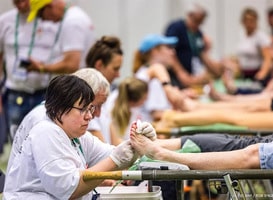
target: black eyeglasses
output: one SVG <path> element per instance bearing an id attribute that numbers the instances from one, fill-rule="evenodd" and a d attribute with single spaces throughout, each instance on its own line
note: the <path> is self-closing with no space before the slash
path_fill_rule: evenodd
<path id="1" fill-rule="evenodd" d="M 71 108 L 73 108 L 79 110 L 81 115 L 87 115 L 89 111 L 92 116 L 95 111 L 96 107 L 93 105 L 89 106 L 91 107 L 81 108 L 80 108 L 72 106 Z"/>

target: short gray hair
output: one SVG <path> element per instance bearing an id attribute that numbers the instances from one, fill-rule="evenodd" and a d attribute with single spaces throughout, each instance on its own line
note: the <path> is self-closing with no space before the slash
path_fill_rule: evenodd
<path id="1" fill-rule="evenodd" d="M 92 89 L 95 95 L 102 91 L 107 95 L 109 95 L 110 89 L 110 85 L 106 78 L 97 70 L 93 68 L 81 68 L 72 74 L 84 80 L 89 84 Z"/>
<path id="2" fill-rule="evenodd" d="M 199 13 L 205 16 L 207 15 L 207 12 L 204 7 L 197 3 L 190 3 L 186 8 L 186 13 L 188 14 L 195 13 L 193 14 Z"/>

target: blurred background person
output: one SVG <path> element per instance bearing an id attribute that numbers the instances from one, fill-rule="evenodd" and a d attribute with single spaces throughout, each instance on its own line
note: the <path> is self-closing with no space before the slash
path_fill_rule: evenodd
<path id="1" fill-rule="evenodd" d="M 135 53 L 133 64 L 133 72 L 136 77 L 147 82 L 149 86 L 149 91 L 147 101 L 144 105 L 144 110 L 147 116 L 147 121 L 156 121 L 160 119 L 162 111 L 166 109 L 176 109 L 185 111 L 188 106 L 185 106 L 188 98 L 192 98 L 196 97 L 196 93 L 192 90 L 187 88 L 180 90 L 177 86 L 172 85 L 170 77 L 167 71 L 166 66 L 172 65 L 175 59 L 175 52 L 173 47 L 177 42 L 177 37 L 167 37 L 163 35 L 157 34 L 148 34 L 140 41 L 140 45 Z"/>
<path id="2" fill-rule="evenodd" d="M 223 67 L 222 63 L 214 60 L 210 58 L 208 51 L 210 49 L 211 43 L 208 39 L 210 37 L 204 35 L 200 28 L 202 24 L 207 16 L 207 12 L 203 7 L 198 4 L 193 3 L 189 5 L 186 11 L 186 18 L 172 21 L 167 25 L 165 32 L 165 36 L 174 36 L 178 38 L 178 41 L 175 47 L 176 53 L 181 66 L 173 66 L 169 71 L 173 83 L 181 88 L 183 87 L 184 78 L 180 75 L 181 71 L 185 70 L 189 73 L 195 75 L 199 75 L 208 72 L 213 77 L 219 77 L 222 73 Z"/>
<path id="3" fill-rule="evenodd" d="M 123 59 L 123 52 L 121 46 L 121 42 L 119 38 L 114 36 L 103 36 L 97 40 L 93 46 L 90 49 L 86 57 L 86 66 L 91 68 L 95 68 L 97 70 L 102 73 L 102 74 L 108 81 L 112 87 L 112 89 L 116 87 L 113 85 L 114 80 L 120 76 L 120 71 Z M 89 124 L 88 130 L 94 135 L 101 139 L 101 140 L 106 142 L 111 143 L 109 128 L 110 127 L 105 125 L 105 121 L 106 123 L 111 115 L 105 110 L 104 103 L 108 97 L 108 93 L 102 93 L 98 96 L 100 96 L 100 103 L 96 104 L 97 110 L 94 114 L 96 118 L 92 120 Z M 108 134 L 102 134 L 106 132 Z"/>
<path id="4" fill-rule="evenodd" d="M 28 21 L 31 21 L 38 17 L 44 20 L 60 23 L 55 40 L 55 42 L 49 62 L 45 63 L 34 60 L 36 59 L 31 59 L 31 65 L 27 70 L 41 71 L 39 72 L 62 73 L 71 73 L 76 71 L 81 67 L 85 67 L 85 58 L 90 48 L 94 42 L 95 38 L 94 27 L 92 21 L 88 15 L 79 7 L 71 4 L 63 0 L 30 0 L 31 9 L 30 13 L 28 17 Z"/>
<path id="5" fill-rule="evenodd" d="M 134 77 L 127 77 L 122 80 L 119 84 L 118 88 L 113 91 L 106 102 L 106 106 L 109 113 L 111 113 L 110 124 L 111 144 L 116 145 L 129 138 L 130 127 L 132 123 L 138 120 L 143 120 L 143 114 L 142 106 L 147 99 L 148 89 L 148 84 L 144 81 L 141 80 Z"/>
<path id="6" fill-rule="evenodd" d="M 31 109 L 42 101 L 50 78 L 49 74 L 46 74 L 35 71 L 36 72 L 28 72 L 27 68 L 30 66 L 29 58 L 31 57 L 42 62 L 47 62 L 51 54 L 54 43 L 54 39 L 56 36 L 56 30 L 58 26 L 51 23 L 42 21 L 38 18 L 27 24 L 27 19 L 30 7 L 29 0 L 12 0 L 15 8 L 2 14 L 0 17 L 0 63 L 1 73 L 6 72 L 6 79 L 4 87 L 3 103 L 7 124 L 8 125 L 11 138 L 13 138 L 17 127 L 23 118 Z"/>
<path id="7" fill-rule="evenodd" d="M 260 29 L 258 25 L 258 14 L 255 9 L 251 8 L 245 8 L 241 15 L 241 22 L 245 31 L 240 35 L 240 40 L 237 46 L 236 58 L 227 63 L 227 68 L 230 69 L 226 71 L 224 75 L 224 81 L 228 92 L 233 94 L 240 93 L 255 93 L 259 92 L 266 86 L 268 82 L 272 77 L 272 58 L 270 53 L 271 43 L 270 36 Z M 239 74 L 239 78 L 240 77 L 244 79 L 249 79 L 253 81 L 258 81 L 261 86 L 253 89 L 243 89 L 237 88 L 234 82 L 233 83 L 234 74 Z"/>

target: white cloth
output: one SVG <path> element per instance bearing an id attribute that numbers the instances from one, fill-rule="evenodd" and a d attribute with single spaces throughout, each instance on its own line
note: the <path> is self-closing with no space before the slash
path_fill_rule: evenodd
<path id="1" fill-rule="evenodd" d="M 42 89 L 46 88 L 49 82 L 49 76 L 45 74 L 34 72 L 27 73 L 23 68 L 19 68 L 18 64 L 20 59 L 27 59 L 31 41 L 32 39 L 32 34 L 35 20 L 30 23 L 26 23 L 26 16 L 22 15 L 19 15 L 18 33 L 18 58 L 16 57 L 15 50 L 15 33 L 16 27 L 17 9 L 13 9 L 5 13 L 0 16 L 0 52 L 4 54 L 3 57 L 6 63 L 7 75 L 6 86 L 10 89 L 32 93 L 36 90 Z M 34 43 L 30 57 L 41 62 L 47 62 L 50 56 L 54 42 L 58 25 L 51 22 L 47 22 L 38 20 Z"/>
<path id="2" fill-rule="evenodd" d="M 83 150 L 83 154 L 79 153 L 79 148 L 75 148 L 66 134 L 62 129 L 46 117 L 44 105 L 39 106 L 29 113 L 23 122 L 25 124 L 20 126 L 27 130 L 31 129 L 28 136 L 28 132 L 20 131 L 21 136 L 20 138 L 13 148 L 13 156 L 9 162 L 9 166 L 6 174 L 6 178 L 4 190 L 4 199 L 68 199 L 78 185 L 79 179 L 79 171 L 86 168 L 86 163 L 89 168 L 101 160 L 109 156 L 113 149 L 113 146 L 103 143 L 97 138 L 88 132 L 79 138 L 80 143 Z M 79 199 L 91 199 L 92 194 L 91 193 Z M 34 120 L 38 116 L 43 121 Z"/>
<path id="3" fill-rule="evenodd" d="M 161 83 L 158 79 L 154 78 L 155 79 L 150 79 L 147 72 L 148 68 L 145 66 L 143 66 L 136 72 L 135 77 L 147 82 L 148 84 L 148 95 L 147 99 L 144 104 L 142 109 L 143 113 L 143 117 L 142 121 L 146 121 L 150 122 L 152 121 L 151 112 L 154 111 L 159 111 L 169 109 L 171 108 L 171 104 L 168 100 L 163 87 Z"/>
<path id="4" fill-rule="evenodd" d="M 261 52 L 261 49 L 265 47 L 270 47 L 271 42 L 270 37 L 263 32 L 259 30 L 258 30 L 248 37 L 245 33 L 241 34 L 240 41 L 237 48 L 237 53 L 240 65 L 243 70 L 254 70 L 259 69 L 262 63 L 263 59 Z"/>
<path id="5" fill-rule="evenodd" d="M 95 40 L 94 26 L 89 16 L 80 8 L 76 6 L 71 6 L 66 11 L 62 22 L 60 36 L 55 46 L 54 45 L 53 56 L 54 56 L 52 62 L 54 63 L 59 61 L 63 59 L 63 53 L 70 51 L 81 51 L 81 60 L 80 67 L 86 67 L 85 62 L 85 58 L 91 46 L 94 44 Z"/>

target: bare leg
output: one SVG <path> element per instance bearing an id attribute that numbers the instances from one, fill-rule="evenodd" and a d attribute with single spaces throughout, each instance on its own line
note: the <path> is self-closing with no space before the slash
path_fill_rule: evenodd
<path id="1" fill-rule="evenodd" d="M 176 127 L 190 126 L 201 125 L 208 125 L 218 123 L 224 123 L 234 125 L 245 126 L 249 128 L 256 129 L 266 129 L 273 130 L 273 125 L 272 121 L 273 117 L 273 112 L 247 112 L 232 110 L 226 109 L 228 110 L 205 110 L 189 112 L 184 113 L 177 111 L 168 111 L 162 116 L 162 120 L 158 123 L 157 123 L 155 127 L 157 131 L 165 130 L 166 131 Z"/>

